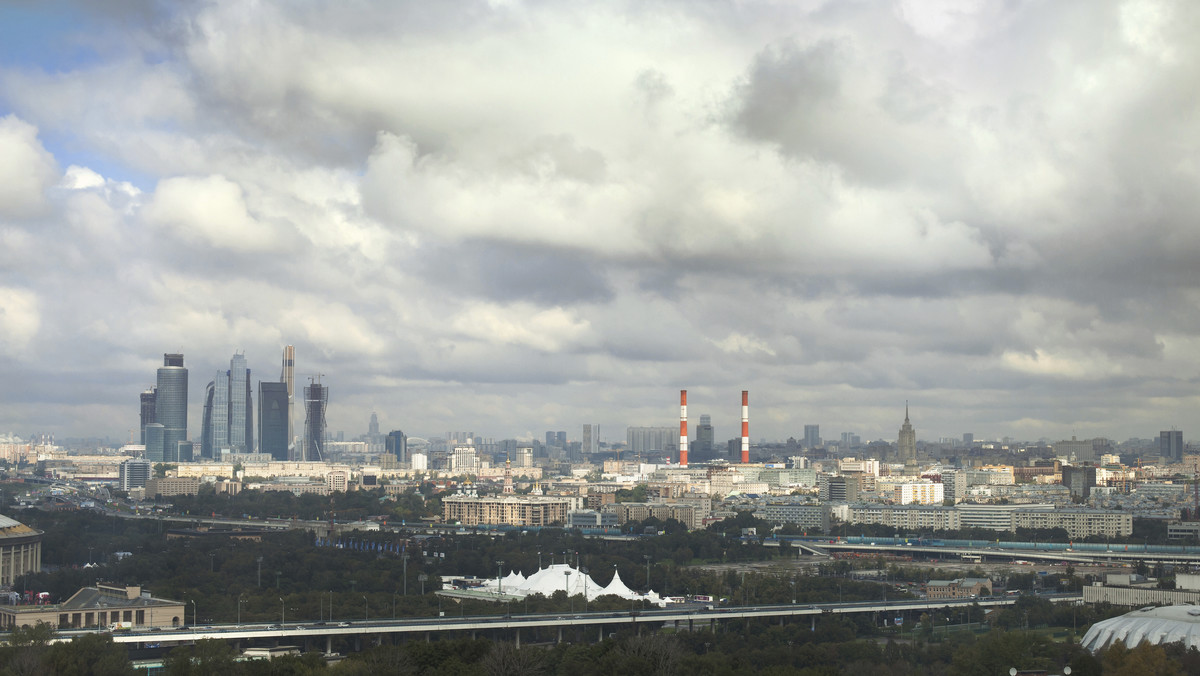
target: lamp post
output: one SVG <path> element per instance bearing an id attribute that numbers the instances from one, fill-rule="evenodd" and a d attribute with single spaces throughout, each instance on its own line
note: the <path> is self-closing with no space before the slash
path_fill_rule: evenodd
<path id="1" fill-rule="evenodd" d="M 501 560 L 497 562 L 498 569 L 497 582 L 498 583 L 497 592 L 498 598 L 502 597 L 502 568 L 505 561 Z"/>
<path id="2" fill-rule="evenodd" d="M 286 609 L 286 605 L 284 600 L 282 597 L 278 597 L 281 603 L 281 618 L 280 627 L 282 628 L 285 623 Z"/>
<path id="3" fill-rule="evenodd" d="M 406 551 L 402 558 L 403 560 L 403 585 L 404 595 L 407 595 L 407 563 L 408 555 Z"/>
<path id="4" fill-rule="evenodd" d="M 539 566 L 539 570 L 543 569 L 542 568 L 542 552 L 538 550 Z"/>
<path id="5" fill-rule="evenodd" d="M 418 580 L 421 585 L 421 595 L 424 596 L 424 584 L 428 578 L 427 574 L 422 573 L 418 575 Z"/>
<path id="6" fill-rule="evenodd" d="M 569 599 L 571 612 L 573 613 L 573 598 L 570 593 L 569 584 L 569 578 L 572 571 L 568 570 L 563 571 L 565 582 L 565 591 Z"/>
<path id="7" fill-rule="evenodd" d="M 244 598 L 239 596 L 237 603 L 237 626 L 239 627 L 241 626 L 240 622 L 241 608 L 246 601 Z"/>
<path id="8" fill-rule="evenodd" d="M 196 604 L 195 600 L 190 600 L 190 602 L 193 606 L 193 625 L 196 625 L 198 622 L 197 615 Z"/>
<path id="9" fill-rule="evenodd" d="M 646 583 L 647 593 L 651 590 L 650 578 L 650 555 L 642 555 L 646 562 L 647 578 Z"/>
<path id="10" fill-rule="evenodd" d="M 397 619 L 396 618 L 396 603 L 399 590 L 393 593 L 393 620 Z"/>
<path id="11" fill-rule="evenodd" d="M 261 572 L 263 557 L 259 556 L 257 559 L 257 586 L 261 589 Z"/>
<path id="12" fill-rule="evenodd" d="M 333 593 L 331 589 L 329 592 L 330 601 L 329 608 L 329 621 L 332 622 L 333 618 L 332 619 L 333 597 Z"/>
<path id="13" fill-rule="evenodd" d="M 588 576 L 588 568 L 585 566 L 581 567 L 580 571 L 583 576 L 584 588 L 584 593 L 585 613 L 588 612 L 588 592 L 587 588 Z"/>
<path id="14" fill-rule="evenodd" d="M 364 621 L 367 621 L 369 619 L 368 612 L 368 603 L 367 598 L 364 594 L 362 597 L 364 601 Z"/>

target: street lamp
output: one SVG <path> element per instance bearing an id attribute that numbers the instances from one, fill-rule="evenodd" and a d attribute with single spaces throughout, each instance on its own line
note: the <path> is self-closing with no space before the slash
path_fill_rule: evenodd
<path id="1" fill-rule="evenodd" d="M 651 588 L 650 581 L 650 555 L 642 555 L 646 562 L 647 577 L 646 584 L 647 592 L 649 592 Z"/>
<path id="2" fill-rule="evenodd" d="M 281 603 L 281 618 L 280 627 L 282 628 L 285 623 L 286 609 L 286 605 L 284 600 L 282 597 L 278 597 Z"/>
<path id="3" fill-rule="evenodd" d="M 364 621 L 367 621 L 369 619 L 368 614 L 368 603 L 367 598 L 364 594 L 362 597 L 364 601 Z"/>
<path id="4" fill-rule="evenodd" d="M 396 603 L 399 590 L 395 590 L 397 591 L 393 593 L 393 620 L 397 619 L 396 618 Z"/>
<path id="5" fill-rule="evenodd" d="M 497 581 L 498 585 L 498 589 L 497 593 L 498 597 L 502 597 L 502 569 L 504 562 L 503 560 L 497 561 L 498 570 Z"/>
<path id="6" fill-rule="evenodd" d="M 241 607 L 247 600 L 239 596 L 237 602 L 237 626 L 241 627 L 240 623 Z"/>
<path id="7" fill-rule="evenodd" d="M 424 596 L 424 583 L 427 581 L 428 577 L 426 574 L 422 573 L 418 575 L 418 580 L 421 585 L 421 595 Z"/>
<path id="8" fill-rule="evenodd" d="M 565 582 L 565 591 L 569 599 L 571 612 L 573 613 L 573 598 L 570 593 L 569 584 L 569 578 L 572 571 L 568 570 L 563 571 Z"/>
<path id="9" fill-rule="evenodd" d="M 584 591 L 585 613 L 588 612 L 588 592 L 587 588 L 588 576 L 588 568 L 585 566 L 581 567 L 580 571 L 583 576 L 584 587 Z"/>
<path id="10" fill-rule="evenodd" d="M 406 551 L 402 557 L 403 561 L 403 585 L 404 595 L 407 595 L 407 563 L 408 555 Z"/>
<path id="11" fill-rule="evenodd" d="M 193 606 L 193 625 L 199 624 L 198 623 L 196 607 L 196 603 L 195 600 L 189 600 Z"/>

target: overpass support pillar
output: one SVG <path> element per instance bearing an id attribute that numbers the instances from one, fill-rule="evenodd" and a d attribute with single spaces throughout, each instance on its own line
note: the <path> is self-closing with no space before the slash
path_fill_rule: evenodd
<path id="1" fill-rule="evenodd" d="M 598 642 L 603 642 L 604 638 L 605 629 L 605 625 L 600 625 L 598 629 Z"/>
<path id="2" fill-rule="evenodd" d="M 514 630 L 515 640 L 515 646 L 518 650 L 520 647 L 520 629 L 518 628 Z"/>
<path id="3" fill-rule="evenodd" d="M 332 636 L 327 634 L 325 637 L 325 654 L 332 654 Z"/>
<path id="4" fill-rule="evenodd" d="M 692 618 L 688 618 L 688 632 L 690 633 L 694 631 L 694 622 Z"/>
<path id="5" fill-rule="evenodd" d="M 563 641 L 563 634 L 562 627 L 560 626 L 557 631 L 557 643 L 562 643 Z"/>
<path id="6" fill-rule="evenodd" d="M 431 642 L 431 636 L 432 632 L 427 631 L 426 633 L 425 631 L 425 642 L 427 643 Z"/>

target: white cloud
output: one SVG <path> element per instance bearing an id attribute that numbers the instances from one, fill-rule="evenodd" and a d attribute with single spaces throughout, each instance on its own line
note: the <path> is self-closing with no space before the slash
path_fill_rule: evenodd
<path id="1" fill-rule="evenodd" d="M 58 179 L 58 169 L 53 156 L 46 151 L 38 139 L 37 128 L 13 115 L 0 118 L 0 217 L 26 218 L 44 213 L 48 206 L 45 191 Z"/>
<path id="2" fill-rule="evenodd" d="M 41 314 L 37 295 L 29 289 L 9 287 L 0 287 L 0 356 L 19 357 L 28 351 L 41 326 Z"/>
<path id="3" fill-rule="evenodd" d="M 243 191 L 239 185 L 222 176 L 215 175 L 207 177 L 179 177 L 164 179 L 158 183 L 151 199 L 142 212 L 146 220 L 187 242 L 240 252 L 259 252 L 268 251 L 281 245 L 281 235 L 278 229 L 253 217 L 248 210 Z"/>

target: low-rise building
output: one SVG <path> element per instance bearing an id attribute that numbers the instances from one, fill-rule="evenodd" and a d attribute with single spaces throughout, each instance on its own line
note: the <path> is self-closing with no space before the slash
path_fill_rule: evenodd
<path id="1" fill-rule="evenodd" d="M 992 595 L 992 581 L 988 578 L 961 578 L 952 580 L 930 580 L 926 587 L 926 591 L 928 599 L 948 599 L 973 598 Z"/>
<path id="2" fill-rule="evenodd" d="M 56 629 L 115 626 L 121 629 L 133 629 L 141 627 L 171 627 L 185 624 L 185 603 L 153 597 L 151 593 L 136 586 L 119 586 L 99 584 L 95 587 L 82 588 L 63 603 L 44 605 L 12 605 L 0 606 L 0 627 L 10 630 L 19 627 L 45 623 Z"/>

